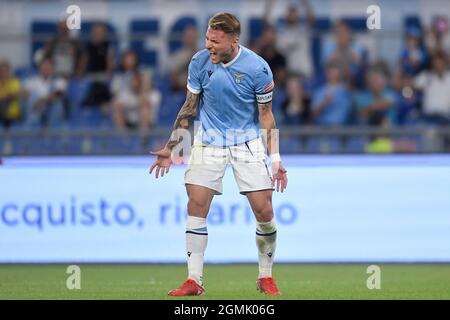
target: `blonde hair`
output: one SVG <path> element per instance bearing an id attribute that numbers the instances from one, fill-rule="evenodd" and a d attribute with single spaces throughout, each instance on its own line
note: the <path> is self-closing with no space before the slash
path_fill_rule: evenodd
<path id="1" fill-rule="evenodd" d="M 241 31 L 240 23 L 238 19 L 233 15 L 229 13 L 224 12 L 220 12 L 211 17 L 208 23 L 209 28 L 210 28 L 214 30 L 221 30 L 227 34 L 230 34 L 238 36 L 240 35 Z"/>

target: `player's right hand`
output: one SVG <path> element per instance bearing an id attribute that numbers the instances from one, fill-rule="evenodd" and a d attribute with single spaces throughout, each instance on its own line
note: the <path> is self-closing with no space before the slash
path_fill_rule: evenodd
<path id="1" fill-rule="evenodd" d="M 149 173 L 152 174 L 152 172 L 156 167 L 155 176 L 157 178 L 158 178 L 160 173 L 162 178 L 163 177 L 165 173 L 169 173 L 170 165 L 172 164 L 171 155 L 171 150 L 167 147 L 155 152 L 150 152 L 150 154 L 156 156 L 157 158 L 152 164 L 150 168 Z"/>
<path id="2" fill-rule="evenodd" d="M 278 192 L 282 192 L 282 194 L 287 187 L 288 180 L 287 175 L 287 171 L 282 164 L 281 160 L 280 162 L 273 162 L 272 165 L 272 172 L 273 176 L 272 183 L 272 187 L 274 187 L 276 183 L 276 191 Z"/>

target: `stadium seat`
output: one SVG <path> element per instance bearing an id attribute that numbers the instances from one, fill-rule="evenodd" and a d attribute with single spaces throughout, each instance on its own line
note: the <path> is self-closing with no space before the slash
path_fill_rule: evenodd
<path id="1" fill-rule="evenodd" d="M 141 63 L 146 66 L 157 67 L 158 61 L 158 57 L 157 50 L 150 47 L 149 42 L 152 38 L 157 36 L 159 32 L 159 20 L 155 19 L 135 19 L 130 22 L 129 30 L 130 36 L 130 46 L 137 54 Z"/>
<path id="2" fill-rule="evenodd" d="M 186 27 L 193 26 L 197 27 L 197 21 L 194 17 L 190 16 L 185 16 L 180 18 L 174 23 L 170 29 L 168 47 L 169 45 L 169 52 L 172 53 L 179 49 L 182 45 L 182 34 Z"/>
<path id="3" fill-rule="evenodd" d="M 261 18 L 257 17 L 253 17 L 249 19 L 248 27 L 249 25 L 249 38 L 250 42 L 255 40 L 261 37 L 262 33 L 263 25 L 263 21 Z"/>
<path id="4" fill-rule="evenodd" d="M 113 126 L 111 118 L 104 115 L 101 111 L 99 106 L 86 106 L 88 107 L 78 108 L 73 110 L 70 123 L 71 127 L 78 128 L 106 129 L 112 128 Z"/>
<path id="5" fill-rule="evenodd" d="M 181 107 L 186 98 L 186 93 L 178 92 L 176 93 L 172 93 L 169 95 L 164 95 L 162 101 L 161 106 L 159 110 L 158 120 L 157 125 L 161 127 L 168 127 L 172 126 Z"/>
<path id="6" fill-rule="evenodd" d="M 81 105 L 81 103 L 86 96 L 88 92 L 90 82 L 91 81 L 86 78 L 81 78 L 83 79 L 70 79 L 68 82 L 66 92 L 66 96 L 70 101 L 71 105 L 77 107 Z"/>
<path id="7" fill-rule="evenodd" d="M 345 17 L 341 19 L 343 21 L 349 26 L 352 31 L 357 32 L 361 32 L 359 31 L 366 32 L 368 31 L 366 22 L 367 21 L 367 17 Z"/>
<path id="8" fill-rule="evenodd" d="M 28 78 L 35 75 L 37 72 L 38 71 L 33 68 L 27 67 L 19 67 L 14 69 L 14 76 L 18 78 L 22 83 Z"/>
<path id="9" fill-rule="evenodd" d="M 34 56 L 37 50 L 43 48 L 46 43 L 55 35 L 57 30 L 57 26 L 56 21 L 50 20 L 52 21 L 33 21 L 30 26 L 31 40 L 30 63 L 31 66 L 35 66 L 34 61 Z"/>
<path id="10" fill-rule="evenodd" d="M 417 16 L 406 16 L 404 19 L 403 24 L 404 30 L 408 30 L 407 29 L 412 27 L 416 28 L 421 31 L 423 30 L 421 21 L 419 17 Z"/>
<path id="11" fill-rule="evenodd" d="M 321 33 L 330 32 L 332 27 L 332 23 L 330 19 L 326 17 L 316 17 L 314 25 L 314 29 L 316 32 Z"/>
<path id="12" fill-rule="evenodd" d="M 322 57 L 322 37 L 327 33 L 331 31 L 332 24 L 329 18 L 316 18 L 314 25 L 314 31 L 311 40 L 311 53 L 316 77 L 318 75 L 322 76 L 323 73 L 321 57 Z"/>

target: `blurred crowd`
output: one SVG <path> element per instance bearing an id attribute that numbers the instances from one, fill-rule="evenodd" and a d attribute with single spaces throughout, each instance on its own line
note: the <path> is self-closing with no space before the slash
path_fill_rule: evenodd
<path id="1" fill-rule="evenodd" d="M 110 120 L 111 126 L 121 130 L 132 129 L 148 129 L 155 125 L 159 106 L 161 99 L 161 94 L 153 85 L 151 71 L 140 67 L 138 55 L 131 49 L 123 50 L 116 64 L 111 42 L 108 38 L 106 25 L 101 22 L 94 24 L 91 30 L 90 40 L 85 43 L 71 36 L 64 20 L 58 23 L 56 35 L 36 55 L 37 70 L 36 74 L 26 77 L 21 81 L 13 75 L 9 64 L 5 61 L 0 62 L 0 120 L 4 127 L 9 127 L 16 122 L 26 128 L 53 127 L 60 127 L 65 124 L 70 124 L 70 118 L 79 111 L 74 109 L 94 110 L 104 118 Z M 88 87 L 80 103 L 74 104 L 68 92 L 68 85 L 81 79 L 88 83 Z"/>
<path id="2" fill-rule="evenodd" d="M 350 27 L 345 21 L 334 21 L 331 39 L 323 39 L 319 68 L 314 66 L 311 45 L 316 19 L 310 3 L 306 0 L 288 7 L 281 23 L 276 23 L 279 17 L 271 17 L 275 0 L 266 0 L 261 36 L 243 44 L 261 55 L 269 64 L 273 72 L 276 85 L 274 93 L 273 110 L 279 126 L 299 125 L 336 126 L 367 125 L 380 127 L 426 125 L 442 126 L 450 124 L 450 74 L 449 69 L 450 45 L 449 20 L 444 16 L 436 17 L 430 25 L 423 28 L 411 26 L 405 30 L 401 52 L 396 66 L 391 66 L 381 59 L 377 61 L 370 60 L 370 51 L 356 40 Z M 0 121 L 3 127 L 20 126 L 28 128 L 55 127 L 71 123 L 71 117 L 80 110 L 93 110 L 109 121 L 111 127 L 121 130 L 135 129 L 147 130 L 160 125 L 159 118 L 165 95 L 183 95 L 186 91 L 187 67 L 193 54 L 202 48 L 198 44 L 203 32 L 194 26 L 185 27 L 182 37 L 183 45 L 168 58 L 169 66 L 158 79 L 168 83 L 168 91 L 163 94 L 151 71 L 142 67 L 137 54 L 131 49 L 124 50 L 116 58 L 105 24 L 99 22 L 92 27 L 90 38 L 86 43 L 71 36 L 64 21 L 60 21 L 57 33 L 36 56 L 37 72 L 20 80 L 16 78 L 8 62 L 0 60 Z M 89 79 L 89 85 L 83 98 L 76 107 L 67 92 L 69 84 L 76 79 Z"/>
<path id="3" fill-rule="evenodd" d="M 332 39 L 324 42 L 320 58 L 321 70 L 314 70 L 312 61 L 310 44 L 315 22 L 315 16 L 308 1 L 302 0 L 300 5 L 288 7 L 284 19 L 284 23 L 276 28 L 270 17 L 274 0 L 267 0 L 262 36 L 252 45 L 252 49 L 260 54 L 268 61 L 274 73 L 278 91 L 274 99 L 274 109 L 280 113 L 279 117 L 284 124 L 306 124 L 326 126 L 366 125 L 383 127 L 421 124 L 442 125 L 450 125 L 450 73 L 448 67 L 448 60 L 450 56 L 450 35 L 447 17 L 436 17 L 431 25 L 423 30 L 415 26 L 408 27 L 405 33 L 397 67 L 392 68 L 382 59 L 370 63 L 368 49 L 356 41 L 348 24 L 342 20 L 334 22 Z"/>

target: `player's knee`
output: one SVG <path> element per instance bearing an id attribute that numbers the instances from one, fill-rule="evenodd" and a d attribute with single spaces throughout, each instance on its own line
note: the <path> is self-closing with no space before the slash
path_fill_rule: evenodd
<path id="1" fill-rule="evenodd" d="M 272 202 L 270 201 L 265 201 L 255 207 L 255 213 L 256 217 L 259 222 L 266 222 L 270 221 L 273 217 L 273 211 Z"/>
<path id="2" fill-rule="evenodd" d="M 208 209 L 208 205 L 206 202 L 200 201 L 197 199 L 193 198 L 188 200 L 188 211 L 191 215 L 195 215 L 206 216 Z"/>

